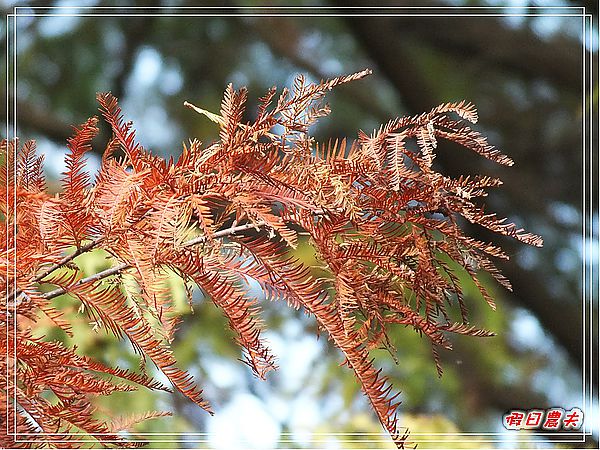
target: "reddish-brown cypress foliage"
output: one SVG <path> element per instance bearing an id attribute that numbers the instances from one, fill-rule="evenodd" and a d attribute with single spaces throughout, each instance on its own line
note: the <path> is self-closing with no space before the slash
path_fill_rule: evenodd
<path id="1" fill-rule="evenodd" d="M 500 180 L 484 176 L 449 178 L 433 170 L 437 140 L 448 139 L 502 165 L 513 163 L 466 124 L 478 120 L 474 106 L 465 102 L 444 104 L 423 115 L 394 119 L 369 135 L 361 132 L 356 142 L 315 143 L 307 128 L 330 111 L 321 101 L 330 88 L 369 75 L 369 70 L 310 85 L 299 75 L 291 92 L 286 89 L 277 97 L 274 88 L 263 97 L 255 121 L 242 122 L 247 92 L 227 87 L 219 115 L 186 104 L 220 125 L 220 140 L 206 147 L 192 139 L 176 161 L 157 158 L 136 142 L 132 124 L 124 120 L 116 99 L 110 94 L 98 94 L 101 114 L 113 131 L 94 184 L 86 171 L 85 157 L 98 130 L 96 117 L 79 126 L 68 143 L 67 168 L 62 179 L 63 193 L 52 197 L 46 192 L 41 159 L 35 155 L 35 143 L 2 142 L 2 157 L 0 210 L 3 216 L 0 262 L 1 282 L 7 301 L 0 306 L 0 382 L 0 411 L 8 420 L 8 433 L 0 435 L 1 446 L 15 447 L 21 433 L 33 433 L 23 447 L 48 445 L 70 448 L 80 443 L 72 431 L 83 431 L 105 444 L 128 445 L 118 433 L 128 423 L 165 414 L 153 411 L 141 417 L 105 423 L 94 415 L 93 397 L 141 387 L 170 390 L 146 374 L 103 365 L 58 342 L 50 342 L 34 337 L 29 329 L 43 313 L 68 333 L 69 323 L 49 300 L 65 293 L 80 301 L 86 314 L 112 334 L 128 339 L 145 358 L 149 358 L 185 396 L 209 412 L 210 408 L 191 376 L 178 368 L 170 347 L 179 320 L 164 280 L 174 272 L 198 285 L 228 319 L 252 371 L 261 378 L 276 367 L 274 357 L 261 337 L 260 303 L 239 287 L 242 280 L 257 280 L 267 298 L 283 300 L 315 317 L 319 327 L 341 351 L 385 429 L 400 448 L 408 442 L 397 426 L 397 396 L 370 356 L 369 349 L 387 344 L 390 328 L 397 324 L 413 327 L 431 341 L 437 361 L 436 346 L 450 347 L 446 332 L 488 337 L 493 333 L 470 326 L 460 284 L 450 259 L 468 273 L 492 308 L 493 300 L 476 276 L 479 269 L 488 272 L 502 285 L 511 289 L 490 258 L 508 258 L 499 247 L 467 237 L 458 226 L 458 217 L 534 246 L 542 246 L 542 239 L 486 212 L 473 200 L 486 195 L 487 188 L 500 186 Z M 320 265 L 327 268 L 329 276 L 318 278 L 289 251 L 297 245 L 299 232 L 308 234 Z M 114 267 L 84 279 L 76 257 L 94 249 L 103 249 L 112 256 Z M 446 310 L 456 304 L 463 320 L 454 323 Z M 134 276 L 136 287 L 119 282 L 125 272 Z M 59 400 L 52 405 L 42 394 L 51 390 Z"/>

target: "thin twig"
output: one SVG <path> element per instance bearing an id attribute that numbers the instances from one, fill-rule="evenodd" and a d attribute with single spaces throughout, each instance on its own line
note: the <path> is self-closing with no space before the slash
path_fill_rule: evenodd
<path id="1" fill-rule="evenodd" d="M 43 294 L 44 299 L 51 299 L 64 294 L 68 292 L 68 290 L 90 282 L 94 282 L 119 273 L 124 270 L 131 268 L 132 266 L 127 263 L 122 263 L 118 265 L 97 273 L 93 275 L 80 280 L 68 288 L 58 288 L 52 291 Z M 250 223 L 233 227 L 213 233 L 210 237 L 212 238 L 219 238 L 231 235 L 243 231 L 254 228 L 259 228 L 267 224 L 263 220 L 255 223 Z M 188 247 L 205 242 L 210 236 L 204 235 L 185 242 L 182 247 Z"/>
<path id="2" fill-rule="evenodd" d="M 94 240 L 87 244 L 80 247 L 74 252 L 72 254 L 68 255 L 58 262 L 56 263 L 41 274 L 35 277 L 32 281 L 34 282 L 38 282 L 54 271 L 68 263 L 74 259 L 78 256 L 90 250 L 102 241 L 104 237 L 101 237 Z"/>
<path id="3" fill-rule="evenodd" d="M 80 247 L 74 252 L 71 254 L 66 256 L 62 259 L 54 264 L 46 270 L 31 280 L 33 282 L 40 282 L 44 278 L 54 271 L 60 268 L 66 264 L 70 262 L 78 256 L 90 250 L 103 240 L 103 237 L 100 237 Z M 11 292 L 7 297 L 9 299 L 12 297 L 16 299 L 24 293 L 21 289 L 17 289 L 15 292 Z"/>
<path id="4" fill-rule="evenodd" d="M 257 229 L 267 224 L 263 221 L 259 221 L 255 223 L 249 223 L 233 227 L 213 233 L 210 237 L 213 238 L 218 238 L 223 237 L 253 228 Z M 186 247 L 194 245 L 205 242 L 210 236 L 204 235 L 185 242 L 182 246 Z"/>
<path id="5" fill-rule="evenodd" d="M 82 279 L 77 282 L 68 288 L 59 288 L 49 292 L 43 294 L 43 298 L 50 299 L 62 295 L 68 292 L 68 289 L 76 287 L 87 283 L 96 281 L 118 273 L 124 270 L 133 267 L 129 264 L 125 263 L 121 263 L 121 264 L 97 273 L 91 276 Z"/>

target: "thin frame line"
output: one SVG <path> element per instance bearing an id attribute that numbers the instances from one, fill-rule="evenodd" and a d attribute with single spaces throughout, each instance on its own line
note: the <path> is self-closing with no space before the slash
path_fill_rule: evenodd
<path id="1" fill-rule="evenodd" d="M 417 10 L 426 9 L 507 9 L 570 9 L 585 11 L 586 6 L 538 6 L 534 5 L 520 6 L 494 6 L 490 5 L 470 6 L 451 5 L 437 6 L 383 6 L 379 5 L 375 6 L 262 6 L 257 6 L 151 6 L 147 7 L 143 6 L 126 6 L 122 7 L 114 6 L 14 6 L 14 9 L 116 9 L 170 9 L 253 9 L 330 9 L 334 10 L 341 9 L 385 9 L 413 9 Z"/>
<path id="2" fill-rule="evenodd" d="M 16 137 L 16 115 L 17 111 L 16 98 L 16 77 L 17 71 L 16 62 L 17 58 L 16 51 L 16 37 L 17 33 L 16 18 L 19 17 L 32 17 L 32 15 L 26 14 L 17 14 L 17 9 L 24 7 L 15 7 L 15 14 L 10 16 L 14 17 L 15 25 L 14 23 L 15 51 L 13 56 L 15 65 L 14 70 L 14 74 L 15 78 L 14 83 L 15 92 L 14 105 L 13 107 L 15 116 L 13 128 Z M 548 17 L 579 17 L 582 15 L 562 14 L 497 14 L 499 15 L 486 14 L 482 15 L 478 14 L 466 14 L 459 17 L 467 16 L 472 17 L 495 17 L 499 16 L 504 17 L 514 17 L 512 16 L 521 17 L 525 16 Z M 533 9 L 580 9 L 585 11 L 585 8 L 581 7 L 573 7 L 569 6 L 559 7 L 539 7 L 535 6 L 533 7 L 527 7 L 526 9 L 532 8 Z M 339 17 L 339 14 L 335 15 L 313 14 L 307 15 L 303 14 L 301 15 L 295 14 L 294 17 L 312 17 L 316 16 L 329 17 Z M 94 14 L 90 16 L 109 17 L 132 16 L 139 16 L 138 14 L 132 15 L 118 14 L 120 15 L 105 15 L 107 14 L 97 15 Z M 449 15 L 425 14 L 410 14 L 410 16 L 420 17 L 425 16 L 442 16 L 446 17 Z M 507 9 L 520 8 L 518 7 L 498 7 L 490 6 L 488 7 L 477 7 L 483 9 L 487 9 L 498 8 Z M 367 16 L 375 17 L 402 16 L 399 14 L 388 14 L 384 15 L 369 15 Z M 74 16 L 70 14 L 67 15 L 63 14 L 49 14 L 48 16 L 67 17 Z M 192 15 L 180 14 L 175 17 L 195 17 L 199 15 Z M 73 7 L 64 6 L 66 7 L 54 7 L 51 9 L 65 9 L 69 8 L 73 9 Z M 162 7 L 159 9 L 179 9 L 181 8 Z M 172 17 L 172 14 L 160 14 L 160 16 Z M 219 7 L 205 7 L 212 9 L 226 9 Z M 380 9 L 393 9 L 398 7 L 383 7 Z M 201 15 L 201 17 L 215 17 L 215 15 Z M 90 9 L 97 8 L 99 7 L 80 7 L 84 9 Z M 91 15 L 80 15 L 75 16 L 84 17 L 88 17 Z M 292 9 L 296 7 L 282 7 L 285 9 Z M 239 14 L 232 14 L 227 16 L 240 16 Z M 141 9 L 144 7 L 132 7 L 136 9 Z M 422 7 L 425 8 L 429 8 L 433 9 L 438 7 Z M 153 16 L 150 14 L 145 14 L 142 16 Z M 112 7 L 102 7 L 104 10 Z M 463 7 L 463 9 L 472 9 L 469 7 Z M 245 7 L 248 9 L 257 9 L 250 7 Z M 264 9 L 272 9 L 274 8 L 264 7 Z M 15 276 L 16 274 L 16 260 L 15 262 Z M 401 7 L 402 9 L 407 8 L 407 9 L 412 7 Z M 460 9 L 462 7 L 458 6 L 454 8 Z M 42 9 L 45 7 L 32 7 Z M 590 15 L 585 15 L 585 18 L 592 16 Z M 217 15 L 217 17 L 223 17 L 223 15 Z M 415 435 L 418 433 L 411 433 L 411 435 Z M 247 14 L 243 14 L 242 16 L 248 16 Z M 372 7 L 363 7 L 366 9 Z M 34 16 L 43 16 L 35 14 Z M 584 46 L 584 55 L 585 53 L 585 44 Z M 196 7 L 188 7 L 190 9 Z M 585 344 L 585 336 L 584 338 L 584 346 Z M 345 15 L 348 16 L 355 16 L 353 15 Z M 592 71 L 591 66 L 589 71 Z M 8 46 L 8 39 L 7 41 L 7 48 Z M 590 136 L 592 132 L 590 129 Z M 585 168 L 584 170 L 584 177 L 585 175 Z M 16 251 L 15 253 L 15 260 L 16 258 Z M 15 353 L 16 351 L 16 344 L 15 346 Z M 328 10 L 331 7 L 327 7 Z M 352 8 L 351 6 L 346 8 Z M 379 9 L 381 8 L 377 7 L 375 8 Z M 584 65 L 585 63 L 585 57 L 584 59 Z M 590 79 L 590 85 L 592 84 Z M 16 371 L 15 373 L 15 379 L 16 377 Z M 430 435 L 432 433 L 426 433 Z M 498 434 L 504 434 L 503 432 Z M 268 16 L 273 16 L 269 14 Z M 589 57 L 591 60 L 591 55 Z M 366 15 L 364 14 L 360 16 Z M 8 26 L 7 31 L 8 33 Z M 7 71 L 8 73 L 8 66 Z M 8 86 L 8 79 L 7 84 Z M 585 85 L 584 90 L 585 92 Z M 8 121 L 7 126 L 8 128 Z M 591 185 L 590 190 L 591 192 Z"/>
<path id="3" fill-rule="evenodd" d="M 14 39 L 13 43 L 14 47 L 13 52 L 14 63 L 13 72 L 13 87 L 14 91 L 13 106 L 13 128 L 14 150 L 13 165 L 14 169 L 13 176 L 14 183 L 16 183 L 17 170 L 17 148 L 18 144 L 17 139 L 17 52 L 17 19 L 15 15 L 13 29 Z M 15 217 L 13 221 L 14 256 L 13 273 L 13 281 L 16 288 L 17 276 L 17 223 L 16 216 L 17 194 L 16 184 L 13 188 L 14 208 L 13 213 Z M 16 434 L 17 426 L 17 416 L 16 411 L 17 395 L 17 338 L 13 339 L 13 360 L 14 364 L 13 371 L 14 395 L 14 429 Z M 14 296 L 13 323 L 15 337 L 16 337 L 17 323 L 16 289 L 13 289 Z"/>
<path id="4" fill-rule="evenodd" d="M 304 13 L 300 14 L 280 13 L 238 13 L 225 15 L 217 13 L 197 14 L 177 14 L 171 13 L 163 14 L 141 13 L 117 14 L 107 14 L 103 13 L 95 14 L 59 13 L 51 13 L 31 14 L 16 14 L 16 17 L 342 17 L 338 14 L 322 13 Z M 554 14 L 550 13 L 545 14 L 541 13 L 513 14 L 447 14 L 425 13 L 410 14 L 404 13 L 380 14 L 374 13 L 372 14 L 344 14 L 343 17 L 584 17 L 580 14 L 576 14 L 558 13 Z"/>
<path id="5" fill-rule="evenodd" d="M 8 155 L 8 148 L 10 132 L 9 133 L 10 123 L 9 119 L 10 115 L 10 103 L 9 99 L 10 85 L 9 87 L 10 79 L 10 16 L 7 15 L 6 40 L 6 96 L 7 100 L 6 109 L 6 115 L 7 119 L 6 124 L 7 150 L 7 157 Z M 10 170 L 8 163 L 6 165 L 6 177 L 7 187 L 5 196 L 7 208 L 7 218 L 9 213 L 9 201 L 10 189 L 8 189 L 9 172 Z M 6 400 L 6 432 L 9 433 L 9 426 L 8 413 L 10 405 L 8 394 Z M 10 291 L 8 282 L 6 284 L 6 293 L 5 297 L 7 310 L 8 312 L 9 295 Z M 9 381 L 9 363 L 6 366 L 6 380 Z M 6 349 L 6 361 L 9 361 L 9 348 L 7 344 Z M 7 265 L 6 272 L 6 279 L 9 280 L 10 269 Z M 9 249 L 9 235 L 7 232 L 6 239 L 6 248 Z M 6 342 L 9 342 L 9 336 L 8 325 L 6 328 Z M 7 321 L 9 320 L 7 316 Z"/>
<path id="6" fill-rule="evenodd" d="M 582 331 L 581 329 L 583 346 L 582 353 L 582 399 L 585 404 L 587 391 L 586 386 L 586 370 L 587 366 L 586 355 L 586 322 L 587 272 L 588 268 L 587 259 L 587 206 L 586 198 L 587 192 L 586 185 L 586 179 L 587 175 L 586 170 L 587 166 L 586 141 L 586 128 L 587 124 L 586 119 L 586 43 L 586 24 L 585 19 L 582 22 L 582 65 L 583 63 L 582 74 L 581 113 L 582 113 L 582 173 L 583 177 L 582 186 L 582 234 L 583 238 L 582 243 L 583 248 L 582 257 Z"/>
<path id="7" fill-rule="evenodd" d="M 590 51 L 588 51 L 588 76 L 589 108 L 586 108 L 586 116 L 588 119 L 588 140 L 590 149 L 589 173 L 589 193 L 590 201 L 589 210 L 590 238 L 592 258 L 590 263 L 589 290 L 589 343 L 589 371 L 587 383 L 588 389 L 586 393 L 586 401 L 589 397 L 589 402 L 586 406 L 591 412 L 593 391 L 592 387 L 593 367 L 592 348 L 593 350 L 592 340 L 593 334 L 593 318 L 594 292 L 593 288 L 594 284 L 594 260 L 597 256 L 594 250 L 593 221 L 594 210 L 593 175 L 594 153 L 591 149 L 593 141 L 592 137 L 593 129 L 592 117 L 593 87 L 593 61 L 591 53 L 591 33 L 587 34 L 590 41 L 586 42 Z M 592 22 L 591 15 L 586 15 L 586 22 L 588 30 L 591 30 Z M 591 424 L 589 420 L 585 425 L 589 428 Z"/>

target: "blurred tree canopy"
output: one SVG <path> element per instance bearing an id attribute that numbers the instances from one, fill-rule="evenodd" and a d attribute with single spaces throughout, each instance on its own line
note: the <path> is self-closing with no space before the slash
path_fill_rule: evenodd
<path id="1" fill-rule="evenodd" d="M 4 13 L 19 5 L 16 94 L 4 92 L 3 103 L 16 101 L 18 135 L 24 139 L 35 138 L 58 177 L 64 145 L 72 127 L 96 112 L 95 93 L 108 90 L 120 98 L 125 115 L 135 122 L 141 144 L 164 155 L 178 155 L 182 141 L 196 137 L 208 143 L 217 136 L 215 125 L 183 107 L 185 100 L 216 112 L 226 83 L 249 86 L 250 99 L 260 97 L 271 85 L 287 86 L 300 71 L 313 81 L 370 67 L 375 73 L 365 81 L 340 88 L 330 98 L 332 113 L 313 133 L 322 140 L 356 136 L 358 128 L 368 132 L 395 116 L 419 114 L 443 102 L 467 99 L 479 107 L 479 129 L 516 162 L 513 168 L 496 167 L 449 145 L 441 147 L 436 163 L 449 175 L 480 173 L 501 178 L 506 184 L 486 200 L 492 210 L 544 238 L 544 249 L 531 249 L 510 240 L 500 242 L 512 259 L 499 265 L 515 287 L 511 294 L 488 282 L 500 305 L 495 312 L 471 298 L 475 324 L 499 333 L 494 339 L 455 338 L 455 351 L 443 353 L 445 375 L 439 381 L 427 346 L 410 329 L 392 336 L 398 349 L 398 365 L 388 360 L 385 370 L 402 393 L 406 422 L 415 431 L 499 432 L 505 410 L 549 406 L 582 407 L 582 374 L 587 388 L 597 392 L 598 366 L 589 354 L 598 355 L 598 334 L 583 323 L 598 314 L 597 293 L 582 283 L 583 268 L 598 270 L 598 228 L 596 191 L 585 192 L 588 217 L 584 216 L 582 178 L 597 184 L 598 164 L 592 164 L 582 148 L 598 149 L 597 118 L 598 88 L 595 66 L 592 89 L 582 83 L 588 54 L 597 60 L 598 40 L 584 41 L 597 32 L 597 2 L 489 1 L 468 0 L 411 2 L 402 0 L 379 2 L 393 9 L 373 8 L 367 0 L 354 1 L 352 9 L 342 0 L 293 1 L 285 4 L 299 9 L 280 10 L 271 2 L 211 2 L 212 10 L 175 8 L 198 6 L 182 0 L 135 3 L 143 9 L 128 9 L 120 2 L 88 1 L 85 5 L 114 9 L 27 9 L 31 6 L 70 6 L 69 2 L 13 2 Z M 195 311 L 181 327 L 176 345 L 181 362 L 197 375 L 217 408 L 217 417 L 209 420 L 182 399 L 140 393 L 128 408 L 161 407 L 176 410 L 176 417 L 146 424 L 143 429 L 158 432 L 218 432 L 226 429 L 218 417 L 221 413 L 235 429 L 235 415 L 264 414 L 269 425 L 260 431 L 282 445 L 309 445 L 321 431 L 379 432 L 350 372 L 338 367 L 340 356 L 315 336 L 316 325 L 300 314 L 273 303 L 267 309 L 270 341 L 282 368 L 262 384 L 235 360 L 240 355 L 216 310 L 198 297 Z M 120 344 L 100 334 L 78 344 L 105 359 L 128 358 Z M 595 25 L 584 39 L 581 9 L 540 8 L 547 6 L 585 6 Z M 257 432 L 240 425 L 235 433 L 243 439 Z M 480 228 L 469 232 L 483 241 L 492 239 Z M 312 256 L 300 245 L 297 256 L 309 260 Z M 582 231 L 584 220 L 588 237 L 584 257 Z M 102 255 L 86 262 L 102 268 Z M 586 315 L 582 314 L 584 288 L 586 292 Z M 107 414 L 116 400 L 106 400 Z M 97 141 L 98 156 L 106 137 Z M 173 286 L 175 295 L 181 295 L 182 286 Z M 464 447 L 478 447 L 476 439 Z M 57 12 L 78 13 L 58 17 Z"/>

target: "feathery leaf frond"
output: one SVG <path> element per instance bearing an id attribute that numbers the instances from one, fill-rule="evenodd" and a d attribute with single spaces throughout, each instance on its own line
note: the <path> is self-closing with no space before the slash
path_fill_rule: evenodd
<path id="1" fill-rule="evenodd" d="M 468 276 L 492 308 L 496 305 L 478 276 L 484 270 L 509 290 L 510 284 L 493 263 L 493 258 L 509 258 L 499 246 L 468 237 L 459 226 L 460 218 L 533 246 L 542 246 L 542 239 L 487 211 L 477 201 L 502 182 L 484 175 L 450 178 L 436 171 L 434 161 L 443 140 L 449 140 L 497 163 L 512 166 L 512 160 L 490 145 L 484 137 L 464 123 L 477 123 L 477 109 L 467 102 L 446 103 L 418 116 L 397 118 L 368 134 L 360 131 L 355 143 L 344 140 L 317 144 L 308 129 L 331 111 L 322 99 L 333 87 L 365 77 L 369 70 L 312 84 L 299 75 L 290 90 L 270 89 L 260 100 L 255 121 L 243 121 L 248 91 L 228 85 L 218 114 L 185 103 L 219 127 L 218 140 L 206 147 L 192 138 L 177 159 L 164 160 L 137 144 L 132 123 L 125 120 L 116 98 L 109 93 L 97 95 L 101 114 L 112 130 L 96 179 L 92 183 L 84 159 L 99 128 L 95 117 L 78 126 L 68 142 L 67 167 L 62 179 L 63 192 L 51 197 L 45 190 L 41 157 L 36 156 L 34 144 L 2 141 L 0 148 L 0 210 L 5 224 L 0 246 L 1 289 L 9 294 L 0 311 L 0 352 L 15 348 L 17 361 L 0 361 L 1 372 L 16 375 L 17 386 L 11 385 L 12 375 L 0 384 L 0 411 L 15 423 L 17 432 L 50 433 L 39 437 L 39 444 L 72 447 L 82 443 L 75 436 L 63 444 L 51 438 L 75 429 L 94 436 L 102 444 L 128 445 L 117 433 L 140 421 L 169 414 L 157 411 L 104 423 L 94 415 L 94 397 L 139 388 L 170 390 L 144 372 L 108 367 L 81 355 L 67 345 L 33 337 L 28 328 L 35 327 L 43 313 L 65 332 L 72 332 L 69 315 L 55 309 L 50 300 L 64 293 L 80 304 L 96 328 L 128 340 L 143 358 L 147 358 L 191 401 L 211 412 L 192 376 L 178 367 L 171 348 L 181 316 L 175 307 L 168 285 L 169 276 L 179 275 L 186 286 L 193 281 L 223 313 L 236 335 L 242 358 L 261 379 L 277 366 L 262 335 L 260 299 L 246 293 L 249 283 L 258 283 L 265 299 L 284 302 L 309 314 L 342 354 L 379 419 L 399 448 L 408 445 L 407 434 L 398 427 L 398 396 L 369 353 L 372 348 L 386 348 L 395 357 L 389 338 L 398 326 L 410 327 L 431 341 L 434 360 L 441 376 L 438 347 L 451 348 L 449 333 L 488 337 L 494 333 L 471 325 L 461 279 Z M 79 254 L 103 250 L 113 267 L 87 276 L 77 262 Z M 310 243 L 320 269 L 319 274 L 294 256 L 296 247 Z M 51 390 L 60 401 L 51 405 L 41 393 Z M 0 435 L 0 446 L 15 446 L 10 436 Z M 462 322 L 451 320 L 455 308 Z"/>

